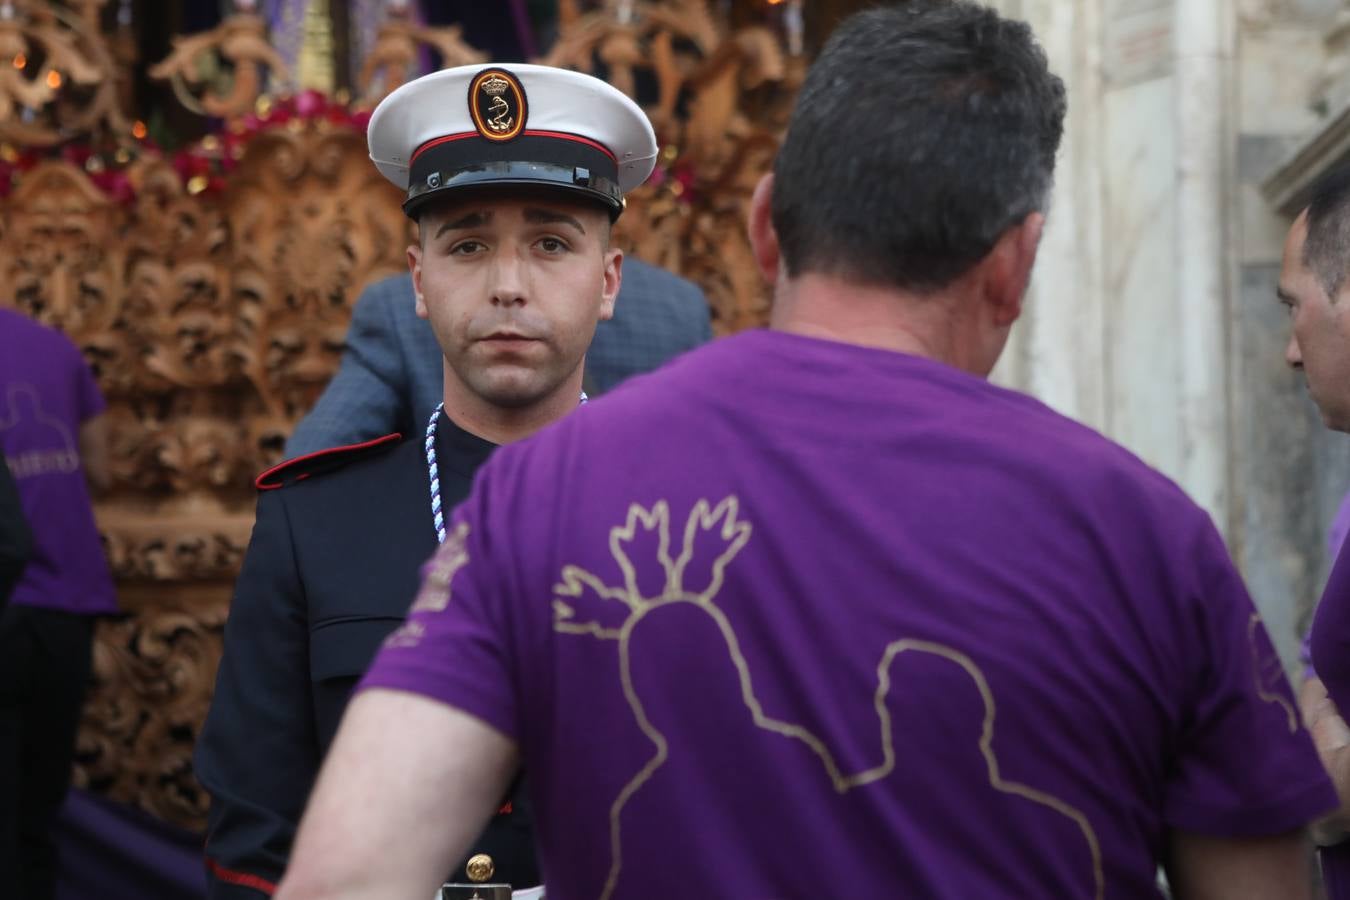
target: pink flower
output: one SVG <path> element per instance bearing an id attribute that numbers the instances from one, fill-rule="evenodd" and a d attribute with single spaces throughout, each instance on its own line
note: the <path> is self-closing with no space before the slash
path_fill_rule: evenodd
<path id="1" fill-rule="evenodd" d="M 316 89 L 306 89 L 295 98 L 294 107 L 296 114 L 305 119 L 318 118 L 328 110 L 328 101 L 325 95 Z"/>

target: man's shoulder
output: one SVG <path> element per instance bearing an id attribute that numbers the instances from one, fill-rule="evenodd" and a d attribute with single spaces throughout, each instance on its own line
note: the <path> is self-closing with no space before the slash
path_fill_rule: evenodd
<path id="1" fill-rule="evenodd" d="M 696 284 L 665 269 L 633 257 L 625 257 L 623 265 L 623 280 L 620 291 L 664 298 L 675 304 L 697 304 L 701 306 L 706 303 L 701 290 Z"/>
<path id="2" fill-rule="evenodd" d="M 407 271 L 384 276 L 368 283 L 361 290 L 357 300 L 358 305 L 364 303 L 375 303 L 384 302 L 390 298 L 409 297 L 413 296 L 413 291 L 411 274 Z"/>
<path id="3" fill-rule="evenodd" d="M 384 277 L 369 283 L 362 289 L 353 307 L 353 319 L 388 318 L 401 325 L 407 322 L 419 322 L 415 310 L 415 294 L 410 273 L 404 272 Z"/>
<path id="4" fill-rule="evenodd" d="M 1002 432 L 998 452 L 1024 461 L 1032 460 L 1043 476 L 1061 490 L 1092 506 L 1109 505 L 1121 522 L 1128 520 L 1164 525 L 1171 531 L 1209 523 L 1209 514 L 1173 479 L 1128 448 L 1089 425 L 1058 412 L 1041 401 L 1016 392 L 1005 392 L 1017 401 L 1009 405 L 1009 415 L 985 423 L 981 426 Z"/>
<path id="5" fill-rule="evenodd" d="M 373 477 L 387 467 L 400 465 L 401 458 L 414 453 L 418 442 L 405 438 L 401 433 L 395 432 L 366 441 L 323 449 L 286 460 L 266 470 L 255 478 L 255 487 L 262 492 L 277 491 L 301 485 L 323 484 L 325 488 L 340 489 L 352 480 Z"/>
<path id="6" fill-rule="evenodd" d="M 35 358 L 55 359 L 63 362 L 70 359 L 82 358 L 79 348 L 67 335 L 55 328 L 42 323 L 14 309 L 0 308 L 0 334 L 10 346 L 28 348 Z"/>

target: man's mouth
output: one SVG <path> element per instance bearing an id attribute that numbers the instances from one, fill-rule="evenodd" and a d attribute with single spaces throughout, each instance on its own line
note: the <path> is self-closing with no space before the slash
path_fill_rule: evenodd
<path id="1" fill-rule="evenodd" d="M 540 341 L 539 339 L 522 333 L 510 331 L 497 331 L 479 339 L 479 343 L 502 348 L 522 348 Z"/>

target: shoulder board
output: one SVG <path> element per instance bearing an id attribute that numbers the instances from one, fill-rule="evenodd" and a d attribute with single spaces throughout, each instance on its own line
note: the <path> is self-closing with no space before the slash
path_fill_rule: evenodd
<path id="1" fill-rule="evenodd" d="M 316 475 L 342 467 L 354 461 L 379 454 L 402 441 L 402 433 L 392 433 L 364 442 L 325 449 L 284 461 L 261 473 L 255 480 L 255 487 L 261 491 L 278 489 Z"/>

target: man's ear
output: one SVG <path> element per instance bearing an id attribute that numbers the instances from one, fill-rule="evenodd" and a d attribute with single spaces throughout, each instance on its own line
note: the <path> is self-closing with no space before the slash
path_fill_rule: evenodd
<path id="1" fill-rule="evenodd" d="M 771 172 L 762 177 L 756 187 L 751 200 L 748 224 L 748 235 L 757 266 L 769 285 L 775 285 L 779 276 L 780 250 L 777 236 L 772 223 L 772 198 L 774 177 Z"/>
<path id="2" fill-rule="evenodd" d="M 613 316 L 615 305 L 622 281 L 622 265 L 624 257 L 623 251 L 616 247 L 610 247 L 604 251 L 604 261 L 602 301 L 599 312 L 599 321 L 609 321 Z"/>
<path id="3" fill-rule="evenodd" d="M 422 248 L 417 244 L 410 244 L 407 249 L 407 259 L 412 279 L 415 301 L 415 311 L 418 318 L 428 319 L 428 311 L 421 286 L 422 270 L 421 264 L 422 254 Z"/>
<path id="4" fill-rule="evenodd" d="M 1000 237 L 988 257 L 985 281 L 992 304 L 995 324 L 1006 327 L 1011 325 L 1020 317 L 1044 228 L 1045 216 L 1038 211 L 1029 214 L 1019 223 L 1006 230 Z"/>

